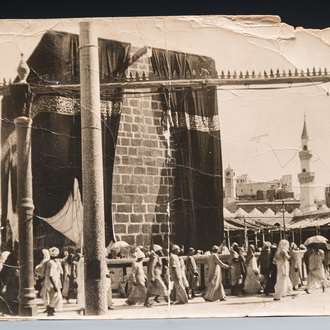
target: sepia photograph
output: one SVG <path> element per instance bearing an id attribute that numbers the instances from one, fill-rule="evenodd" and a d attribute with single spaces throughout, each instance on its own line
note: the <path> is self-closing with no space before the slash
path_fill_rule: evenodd
<path id="1" fill-rule="evenodd" d="M 0 320 L 119 319 L 209 318 L 283 316 L 330 316 L 330 139 L 329 135 L 330 107 L 330 30 L 293 27 L 276 15 L 216 16 L 189 16 L 33 19 L 0 20 L 0 128 L 1 132 L 0 265 Z"/>

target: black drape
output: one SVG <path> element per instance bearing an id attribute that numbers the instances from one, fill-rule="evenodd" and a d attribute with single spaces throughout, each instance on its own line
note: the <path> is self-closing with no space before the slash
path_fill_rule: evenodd
<path id="1" fill-rule="evenodd" d="M 203 88 L 199 89 L 186 88 L 182 89 L 168 89 L 163 93 L 168 107 L 169 122 L 171 127 L 171 133 L 174 140 L 175 156 L 175 173 L 174 194 L 171 205 L 171 214 L 174 218 L 174 228 L 176 244 L 184 245 L 187 250 L 190 246 L 201 249 L 210 249 L 212 244 L 219 244 L 223 237 L 223 198 L 222 175 L 221 145 L 216 88 Z M 159 76 L 168 77 L 175 75 L 182 78 L 209 76 L 216 76 L 215 64 L 213 60 L 206 57 L 157 49 L 153 49 L 152 62 L 154 73 Z"/>
<path id="2" fill-rule="evenodd" d="M 81 155 L 81 133 L 79 109 L 79 95 L 72 95 L 64 91 L 61 95 L 36 95 L 34 101 L 32 109 L 33 116 L 32 146 L 33 197 L 36 215 L 47 218 L 56 215 L 64 205 L 73 187 L 74 178 L 77 178 L 81 189 L 82 176 Z M 31 71 L 27 81 L 31 84 L 38 84 L 57 83 L 62 84 L 79 83 L 79 36 L 61 32 L 50 32 L 45 34 L 28 61 Z M 106 244 L 114 239 L 111 208 L 112 194 L 112 179 L 115 149 L 119 125 L 122 98 L 121 91 L 117 90 L 114 94 L 103 95 L 101 111 L 102 123 L 103 148 Z M 13 121 L 15 116 L 12 111 L 12 101 L 10 96 L 4 98 L 2 110 L 2 144 L 3 148 L 2 153 L 2 225 L 6 222 L 7 214 L 6 210 L 8 185 L 8 175 L 10 168 L 12 173 L 12 181 L 13 201 L 16 201 L 16 189 L 15 180 L 16 170 L 15 161 L 16 141 Z M 100 78 L 102 82 L 124 76 L 129 62 L 130 45 L 111 40 L 99 39 Z M 73 107 L 69 106 L 74 103 Z"/>

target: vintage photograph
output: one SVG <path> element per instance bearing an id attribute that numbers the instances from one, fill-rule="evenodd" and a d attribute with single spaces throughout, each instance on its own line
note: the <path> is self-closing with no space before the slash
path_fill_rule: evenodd
<path id="1" fill-rule="evenodd" d="M 329 131 L 330 111 L 330 29 L 318 30 L 289 26 L 279 16 L 190 16 L 12 20 L 0 20 L 0 110 L 1 150 L 0 319 L 126 319 L 270 316 L 309 316 L 330 315 L 330 143 Z"/>

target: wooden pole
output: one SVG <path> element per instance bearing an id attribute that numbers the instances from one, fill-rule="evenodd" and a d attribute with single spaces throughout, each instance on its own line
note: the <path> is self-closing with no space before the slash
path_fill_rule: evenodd
<path id="1" fill-rule="evenodd" d="M 99 64 L 98 55 L 98 40 L 94 26 L 88 21 L 80 22 L 80 35 L 79 39 L 80 47 L 80 71 L 81 93 L 81 125 L 82 147 L 82 172 L 83 176 L 84 236 L 83 240 L 84 244 L 85 275 L 85 293 L 86 315 L 104 315 L 107 311 L 107 297 L 105 247 L 104 210 L 103 168 L 100 100 Z"/>
<path id="2" fill-rule="evenodd" d="M 227 233 L 228 243 L 228 247 L 229 249 L 231 245 L 230 236 L 230 231 L 231 230 L 227 229 Z"/>
<path id="3" fill-rule="evenodd" d="M 244 217 L 244 238 L 245 248 L 246 252 L 248 248 L 248 241 L 247 226 L 246 220 Z"/>

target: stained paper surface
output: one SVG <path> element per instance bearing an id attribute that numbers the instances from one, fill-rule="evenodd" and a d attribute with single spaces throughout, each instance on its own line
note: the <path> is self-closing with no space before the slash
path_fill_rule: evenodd
<path id="1" fill-rule="evenodd" d="M 1 250 L 2 280 L 7 277 L 6 268 L 21 269 L 17 264 L 19 240 L 17 165 L 25 160 L 18 157 L 15 118 L 24 116 L 32 119 L 31 146 L 33 217 L 33 268 L 43 260 L 42 250 L 57 247 L 60 252 L 58 259 L 65 276 L 71 280 L 62 280 L 63 308 L 55 306 L 55 316 L 47 316 L 40 291 L 43 276 L 35 277 L 37 313 L 31 318 L 102 318 L 109 319 L 329 315 L 329 288 L 322 292 L 321 279 L 318 287 L 309 288 L 308 267 L 303 261 L 304 250 L 298 247 L 315 234 L 330 240 L 330 156 L 328 123 L 330 119 L 330 29 L 316 30 L 291 27 L 276 16 L 183 16 L 178 17 L 95 18 L 89 19 L 1 20 L 0 25 L 1 165 Z M 86 230 L 86 209 L 84 205 L 84 183 L 91 190 L 83 171 L 93 166 L 83 161 L 81 113 L 81 42 L 79 38 L 81 21 L 92 23 L 98 38 L 100 101 L 95 117 L 98 121 L 102 181 L 101 204 L 102 214 L 100 224 L 107 256 L 107 268 L 111 279 L 112 301 L 107 297 L 108 310 L 102 315 L 84 315 L 82 263 L 77 260 L 68 266 L 64 251 L 89 257 L 84 265 L 97 268 L 99 264 L 88 254 L 94 244 Z M 151 284 L 149 256 L 155 244 L 163 249 L 163 263 L 158 266 L 167 292 L 175 290 L 173 263 L 164 271 L 174 244 L 180 247 L 187 269 L 189 248 L 194 248 L 198 276 L 195 280 L 196 297 L 181 304 L 170 304 L 161 296 L 158 304 L 151 295 L 152 308 L 144 307 L 145 295 Z M 291 261 L 280 269 L 290 277 L 295 290 L 274 301 L 274 292 L 265 295 L 265 276 L 271 281 L 270 268 L 277 268 L 268 255 L 268 271 L 265 275 L 260 264 L 260 251 L 266 241 L 277 244 L 284 238 L 298 246 L 296 266 L 292 266 L 295 252 L 290 249 Z M 250 293 L 242 268 L 234 291 L 232 255 L 228 249 L 235 243 L 246 248 L 243 256 L 247 257 L 248 245 L 255 245 L 258 264 L 254 268 L 245 261 L 246 277 L 252 276 L 260 289 Z M 10 296 L 7 288 L 18 286 L 17 282 L 3 283 L 1 292 L 3 318 L 18 318 L 17 287 Z M 211 282 L 220 280 L 226 293 L 209 303 L 203 297 Z M 220 258 L 230 269 L 225 266 L 213 278 L 209 255 L 213 245 L 217 245 Z M 322 274 L 329 279 L 329 244 L 323 243 L 324 259 Z M 133 265 L 134 255 L 141 250 L 145 258 L 141 269 Z M 19 100 L 25 94 L 16 94 L 23 85 L 33 94 L 20 105 Z M 125 303 L 132 289 L 141 288 L 133 305 Z M 20 81 L 18 66 L 29 72 L 25 82 Z M 191 285 L 182 278 L 180 284 L 192 296 Z M 84 276 L 97 279 L 99 274 L 88 269 Z M 10 251 L 13 257 L 8 264 L 6 251 Z M 135 287 L 139 275 L 143 281 Z"/>

